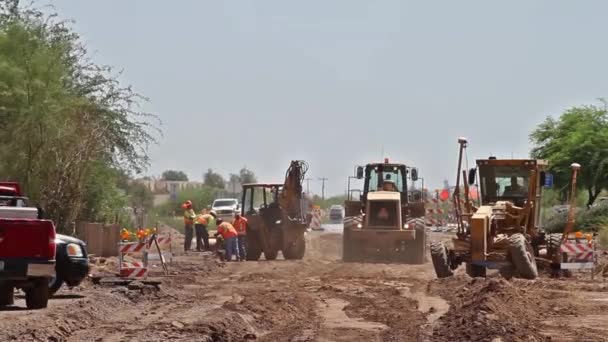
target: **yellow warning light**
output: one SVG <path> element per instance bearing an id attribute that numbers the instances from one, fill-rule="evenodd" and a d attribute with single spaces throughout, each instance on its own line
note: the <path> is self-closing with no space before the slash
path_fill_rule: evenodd
<path id="1" fill-rule="evenodd" d="M 579 231 L 575 233 L 575 237 L 576 239 L 580 239 L 583 238 L 583 233 Z"/>
<path id="2" fill-rule="evenodd" d="M 585 237 L 588 242 L 591 242 L 593 238 L 593 235 L 589 233 L 585 234 Z"/>

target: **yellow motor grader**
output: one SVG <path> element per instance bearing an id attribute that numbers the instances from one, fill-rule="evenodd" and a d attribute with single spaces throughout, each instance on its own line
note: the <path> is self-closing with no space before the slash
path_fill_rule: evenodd
<path id="1" fill-rule="evenodd" d="M 514 275 L 532 280 L 538 276 L 536 259 L 541 249 L 547 251 L 545 256 L 550 260 L 559 253 L 561 234 L 545 234 L 539 223 L 542 193 L 545 182 L 548 163 L 544 160 L 524 159 L 499 159 L 492 157 L 475 161 L 478 167 L 467 171 L 462 169 L 463 154 L 467 146 L 467 139 L 459 138 L 460 147 L 456 187 L 453 196 L 458 225 L 456 237 L 452 239 L 451 244 L 436 242 L 431 243 L 431 256 L 436 273 L 439 278 L 449 277 L 460 264 L 465 263 L 467 273 L 473 277 L 484 277 L 487 269 L 498 269 L 507 279 Z M 481 203 L 477 208 L 469 199 L 469 186 L 474 184 L 479 181 Z M 464 198 L 460 198 L 460 184 L 461 174 L 464 181 Z"/>
<path id="2" fill-rule="evenodd" d="M 364 181 L 364 188 L 358 201 L 349 200 L 345 202 L 345 212 L 343 238 L 343 262 L 399 262 L 417 264 L 424 263 L 426 254 L 426 236 L 424 220 L 425 209 L 423 200 L 411 201 L 412 192 L 408 190 L 408 182 L 418 180 L 418 169 L 410 168 L 403 164 L 390 163 L 387 158 L 383 163 L 372 163 L 356 168 L 356 178 Z"/>

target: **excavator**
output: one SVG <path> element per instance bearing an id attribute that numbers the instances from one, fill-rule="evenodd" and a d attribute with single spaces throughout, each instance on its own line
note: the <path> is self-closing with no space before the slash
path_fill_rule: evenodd
<path id="1" fill-rule="evenodd" d="M 275 260 L 281 251 L 284 258 L 290 260 L 303 259 L 306 247 L 304 236 L 307 226 L 307 219 L 306 212 L 303 206 L 303 189 L 302 185 L 309 166 L 305 161 L 293 160 L 286 172 L 284 183 L 260 183 L 244 184 L 241 211 L 241 215 L 248 220 L 247 243 L 247 251 L 246 260 L 259 260 L 263 252 L 265 260 Z"/>

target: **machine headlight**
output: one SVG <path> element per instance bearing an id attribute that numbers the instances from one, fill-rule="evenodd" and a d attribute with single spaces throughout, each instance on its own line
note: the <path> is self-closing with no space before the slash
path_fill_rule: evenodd
<path id="1" fill-rule="evenodd" d="M 410 228 L 409 224 L 405 223 L 407 224 L 404 224 L 404 229 L 409 229 Z"/>
<path id="2" fill-rule="evenodd" d="M 279 223 L 280 225 L 282 221 L 280 220 L 278 220 L 274 223 L 278 225 Z"/>
<path id="3" fill-rule="evenodd" d="M 82 257 L 84 256 L 82 248 L 77 244 L 71 243 L 67 245 L 67 255 L 71 257 Z"/>
<path id="4" fill-rule="evenodd" d="M 357 223 L 357 228 L 361 229 L 362 228 L 362 224 L 360 222 L 358 225 Z"/>

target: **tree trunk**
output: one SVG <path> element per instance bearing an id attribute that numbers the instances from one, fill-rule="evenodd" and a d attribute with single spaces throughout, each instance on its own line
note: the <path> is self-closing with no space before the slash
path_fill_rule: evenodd
<path id="1" fill-rule="evenodd" d="M 589 209 L 593 204 L 601 192 L 601 188 L 588 188 L 588 197 L 587 208 Z"/>

